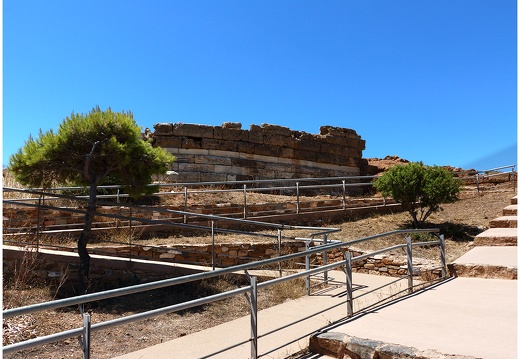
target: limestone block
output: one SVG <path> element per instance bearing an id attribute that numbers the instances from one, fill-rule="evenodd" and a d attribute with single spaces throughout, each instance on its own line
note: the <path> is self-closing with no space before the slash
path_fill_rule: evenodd
<path id="1" fill-rule="evenodd" d="M 317 153 L 315 152 L 298 149 L 295 149 L 294 152 L 294 158 L 296 159 L 315 162 L 317 157 Z"/>
<path id="2" fill-rule="evenodd" d="M 222 135 L 223 131 L 222 127 L 215 126 L 213 130 L 213 137 L 216 139 L 222 139 Z"/>
<path id="3" fill-rule="evenodd" d="M 262 129 L 260 126 L 252 124 L 250 127 L 249 136 L 249 141 L 256 144 L 263 144 L 263 134 Z"/>
<path id="4" fill-rule="evenodd" d="M 275 125 L 263 123 L 261 125 L 264 135 L 279 135 L 287 137 L 291 136 L 291 132 L 292 132 L 289 128 L 277 125 Z"/>
<path id="5" fill-rule="evenodd" d="M 154 130 L 154 135 L 172 135 L 173 133 L 173 124 L 171 123 L 158 123 L 153 126 Z"/>
<path id="6" fill-rule="evenodd" d="M 185 149 L 200 149 L 201 147 L 201 141 L 193 138 L 183 138 L 181 147 Z"/>
<path id="7" fill-rule="evenodd" d="M 248 131 L 244 130 L 234 129 L 223 129 L 222 135 L 222 139 L 224 140 L 239 141 L 245 141 L 249 139 L 249 135 Z"/>
<path id="8" fill-rule="evenodd" d="M 236 152 L 237 150 L 237 142 L 235 141 L 227 141 L 223 139 L 202 139 L 201 145 L 203 149 L 212 150 L 231 151 Z"/>
<path id="9" fill-rule="evenodd" d="M 242 129 L 242 124 L 238 122 L 225 122 L 223 123 L 222 124 L 222 128 L 229 129 L 238 129 L 238 130 Z"/>
<path id="10" fill-rule="evenodd" d="M 158 147 L 167 148 L 177 148 L 181 147 L 182 143 L 182 138 L 180 137 L 166 136 L 156 136 L 156 142 L 154 146 Z"/>
<path id="11" fill-rule="evenodd" d="M 321 141 L 324 143 L 331 144 L 338 146 L 347 146 L 348 142 L 348 139 L 345 137 L 338 137 L 327 135 L 321 137 Z"/>
<path id="12" fill-rule="evenodd" d="M 338 358 L 340 353 L 344 353 L 345 347 L 346 334 L 339 333 L 335 332 L 326 332 L 322 333 L 319 333 L 311 336 L 309 342 L 309 349 L 314 353 L 325 355 Z"/>
<path id="13" fill-rule="evenodd" d="M 280 155 L 281 151 L 279 147 L 263 144 L 257 144 L 254 149 L 254 154 L 269 156 L 280 157 Z"/>
<path id="14" fill-rule="evenodd" d="M 190 124 L 178 123 L 173 125 L 173 133 L 175 136 L 184 137 L 207 138 L 213 138 L 213 127 L 206 125 Z"/>
<path id="15" fill-rule="evenodd" d="M 275 146 L 284 147 L 294 148 L 298 148 L 299 145 L 299 141 L 291 137 L 284 136 L 280 135 L 276 135 L 268 134 L 269 135 L 264 135 L 264 144 Z"/>
<path id="16" fill-rule="evenodd" d="M 257 163 L 256 161 L 247 159 L 248 158 L 232 158 L 231 161 L 231 165 L 234 166 L 242 167 L 247 168 L 255 168 Z"/>
<path id="17" fill-rule="evenodd" d="M 333 145 L 334 144 L 323 143 L 321 147 L 321 152 L 333 155 L 343 155 L 345 152 L 345 147 L 341 146 Z"/>
<path id="18" fill-rule="evenodd" d="M 317 142 L 315 138 L 312 138 L 308 139 L 301 139 L 298 143 L 298 149 L 301 149 L 307 151 L 319 152 L 322 150 L 320 142 L 318 140 Z"/>
<path id="19" fill-rule="evenodd" d="M 237 148 L 238 152 L 242 153 L 253 154 L 255 149 L 255 144 L 250 142 L 238 141 L 237 144 Z"/>
<path id="20" fill-rule="evenodd" d="M 230 157 L 214 156 L 208 156 L 204 158 L 210 163 L 216 165 L 225 165 L 229 166 L 232 165 L 232 162 Z"/>

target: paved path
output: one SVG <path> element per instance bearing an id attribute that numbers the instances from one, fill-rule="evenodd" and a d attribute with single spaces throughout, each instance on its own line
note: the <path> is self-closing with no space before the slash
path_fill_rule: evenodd
<path id="1" fill-rule="evenodd" d="M 308 346 L 309 336 L 317 330 L 346 316 L 345 291 L 344 286 L 338 287 L 310 296 L 288 301 L 280 305 L 260 311 L 258 315 L 258 333 L 262 335 L 293 322 L 295 325 L 270 334 L 259 340 L 258 353 L 263 354 L 270 352 L 265 358 L 284 358 L 290 354 L 298 352 Z M 245 317 L 196 333 L 135 352 L 116 357 L 120 359 L 156 359 L 179 358 L 203 358 L 207 357 L 228 359 L 233 358 L 242 359 L 251 357 L 251 346 L 248 340 L 250 336 L 250 316 Z M 378 301 L 382 294 L 373 294 L 367 295 L 371 290 L 394 281 L 396 278 L 354 273 L 353 277 L 355 297 L 365 294 L 355 305 L 365 306 L 370 302 Z M 385 291 L 396 291 L 406 285 L 406 281 L 401 281 Z M 247 342 L 224 353 L 217 353 L 222 349 L 233 345 L 240 341 Z M 345 275 L 341 272 L 329 272 L 331 277 L 344 281 Z M 335 305 L 336 307 L 328 311 L 324 309 Z M 285 344 L 296 339 L 300 338 L 289 345 Z"/>
<path id="2" fill-rule="evenodd" d="M 403 348 L 414 348 L 420 351 L 433 351 L 427 357 L 450 355 L 488 359 L 517 359 L 517 280 L 496 278 L 504 275 L 502 268 L 508 268 L 504 277 L 517 279 L 517 228 L 491 228 L 474 240 L 477 246 L 452 264 L 455 271 L 465 275 L 483 274 L 487 278 L 461 277 L 451 278 L 429 289 L 409 295 L 396 302 L 362 311 L 350 319 L 346 319 L 345 291 L 342 285 L 319 294 L 298 299 L 261 311 L 258 315 L 258 332 L 262 336 L 258 344 L 258 352 L 262 358 L 284 358 L 309 346 L 309 338 L 336 338 L 337 346 L 344 345 L 346 336 L 351 338 L 368 339 L 375 347 L 378 343 L 395 344 Z M 213 358 L 251 358 L 250 331 L 250 320 L 248 316 L 200 332 L 118 357 L 120 359 Z M 354 273 L 354 306 L 356 312 L 380 300 L 384 295 L 373 289 L 396 279 L 394 278 Z M 384 290 L 385 294 L 394 293 L 405 288 L 405 280 Z M 512 201 L 512 205 L 505 208 L 504 215 L 517 215 L 516 196 Z M 334 271 L 333 277 L 344 282 L 345 274 Z M 224 352 L 220 351 L 240 341 L 244 343 Z M 309 354 L 300 358 L 321 358 L 320 354 Z M 372 354 L 365 353 L 363 358 L 371 358 Z M 464 266 L 471 267 L 470 271 L 463 271 Z M 505 221 L 510 225 L 517 219 Z M 271 332 L 282 326 L 282 331 Z M 295 324 L 287 328 L 288 321 Z M 486 270 L 472 270 L 480 267 Z"/>
<path id="3" fill-rule="evenodd" d="M 465 278 L 460 277 L 451 279 L 432 289 L 362 316 L 354 320 L 328 328 L 327 331 L 343 333 L 359 338 L 364 338 L 416 348 L 420 350 L 433 350 L 445 354 L 455 354 L 478 358 L 495 359 L 517 358 L 517 280 L 497 279 Z"/>
<path id="4" fill-rule="evenodd" d="M 308 346 L 309 336 L 319 328 L 327 332 L 338 332 L 357 337 L 414 347 L 421 350 L 432 349 L 445 354 L 455 354 L 487 359 L 516 358 L 517 330 L 517 281 L 500 279 L 462 278 L 453 278 L 433 288 L 408 297 L 394 304 L 372 310 L 345 321 L 346 308 L 344 304 L 344 288 L 339 288 L 326 292 L 292 301 L 261 311 L 258 318 L 260 334 L 268 332 L 289 322 L 298 322 L 296 325 L 267 336 L 259 341 L 258 348 L 260 355 L 269 352 L 264 358 L 284 358 Z M 121 359 L 212 358 L 250 358 L 251 347 L 248 341 L 250 320 L 248 316 L 187 336 L 132 353 L 116 357 Z M 356 307 L 363 307 L 378 300 L 382 296 L 376 293 L 361 295 L 395 278 L 354 273 L 354 284 L 362 283 L 369 287 L 358 287 L 354 294 Z M 222 353 L 217 352 L 223 348 L 230 346 L 241 340 L 247 343 Z M 340 304 L 336 308 L 322 313 L 318 313 L 333 304 Z M 283 344 L 298 337 L 302 338 L 288 346 Z M 332 275 L 339 279 L 343 274 L 339 272 Z M 398 287 L 394 285 L 390 291 L 397 291 Z M 311 318 L 305 318 L 314 313 L 319 314 Z"/>

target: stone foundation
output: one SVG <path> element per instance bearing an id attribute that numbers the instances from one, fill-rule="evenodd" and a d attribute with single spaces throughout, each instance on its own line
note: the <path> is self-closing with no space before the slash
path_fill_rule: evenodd
<path id="1" fill-rule="evenodd" d="M 275 125 L 251 125 L 249 130 L 243 130 L 241 123 L 225 123 L 221 126 L 214 126 L 177 123 L 173 124 L 162 123 L 154 125 L 152 139 L 153 145 L 165 148 L 177 158 L 171 170 L 178 172 L 177 182 L 197 182 L 274 179 L 335 177 L 360 175 L 360 168 L 366 165 L 366 160 L 362 159 L 362 152 L 365 148 L 365 142 L 354 130 L 328 126 L 322 126 L 319 134 L 310 134 Z"/>

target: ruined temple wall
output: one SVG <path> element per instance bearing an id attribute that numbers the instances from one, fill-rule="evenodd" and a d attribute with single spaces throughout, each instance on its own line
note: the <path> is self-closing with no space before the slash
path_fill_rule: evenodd
<path id="1" fill-rule="evenodd" d="M 275 125 L 251 125 L 249 130 L 242 129 L 240 123 L 225 123 L 221 126 L 216 126 L 176 123 L 161 123 L 154 126 L 153 138 L 154 146 L 164 147 L 177 158 L 171 169 L 179 173 L 178 182 L 252 180 L 265 179 L 351 176 L 360 174 L 360 168 L 363 164 L 362 153 L 365 147 L 365 142 L 354 130 L 328 126 L 320 127 L 320 134 L 310 134 Z"/>

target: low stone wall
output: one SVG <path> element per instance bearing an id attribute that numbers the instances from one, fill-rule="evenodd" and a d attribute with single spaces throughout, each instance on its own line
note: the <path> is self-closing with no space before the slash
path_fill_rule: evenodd
<path id="1" fill-rule="evenodd" d="M 91 247 L 89 252 L 116 256 L 154 259 L 164 261 L 195 264 L 207 266 L 211 265 L 213 259 L 212 244 L 180 244 L 182 245 L 159 246 L 150 246 L 142 245 L 107 247 Z M 278 257 L 280 253 L 284 255 L 306 251 L 305 241 L 283 242 L 279 252 L 278 243 L 218 243 L 214 245 L 215 267 L 227 267 L 254 261 Z M 391 276 L 399 276 L 408 274 L 406 256 L 389 253 L 376 255 L 363 260 L 353 262 L 353 272 Z M 425 259 L 415 258 L 413 262 L 414 271 L 432 270 L 440 264 Z M 345 260 L 343 251 L 336 249 L 327 252 L 327 263 L 341 262 Z M 311 257 L 311 264 L 316 265 L 324 265 L 322 253 Z M 365 254 L 362 250 L 349 247 L 348 251 L 355 257 Z M 434 270 L 435 276 L 440 276 L 440 270 Z M 303 257 L 296 262 L 304 263 Z"/>
<path id="2" fill-rule="evenodd" d="M 98 286 L 107 288 L 148 282 L 201 272 L 204 268 L 211 268 L 212 258 L 212 246 L 207 244 L 185 245 L 169 246 L 149 246 L 143 245 L 104 247 L 88 246 L 91 257 L 90 279 Z M 70 252 L 62 251 L 58 252 L 42 249 L 38 252 L 33 249 L 13 247 L 3 245 L 3 273 L 7 276 L 15 274 L 22 264 L 31 266 L 31 273 L 55 286 L 59 285 L 60 279 L 67 274 L 68 288 L 75 287 L 79 265 L 79 258 L 74 248 L 70 248 Z M 215 244 L 215 267 L 227 267 L 260 260 L 278 257 L 280 253 L 284 255 L 305 251 L 305 241 L 283 242 L 280 252 L 277 243 L 237 243 Z M 371 256 L 363 261 L 353 262 L 353 272 L 397 277 L 408 274 L 406 257 L 392 254 Z M 428 271 L 428 279 L 440 277 L 441 273 L 439 269 L 432 269 L 439 265 L 424 259 L 413 259 L 414 273 Z M 344 262 L 344 253 L 339 250 L 327 251 L 328 263 Z M 323 254 L 311 256 L 311 265 L 323 265 Z M 360 249 L 348 248 L 353 257 L 364 254 Z M 303 257 L 293 263 L 294 268 L 305 261 Z M 178 263 L 187 263 L 192 266 L 179 266 Z M 103 257 L 95 254 L 108 256 Z"/>
<path id="3" fill-rule="evenodd" d="M 70 295 L 78 283 L 79 257 L 77 253 L 60 251 L 49 251 L 42 248 L 38 253 L 34 249 L 13 247 L 3 245 L 3 273 L 5 278 L 19 274 L 24 271 L 20 266 L 29 266 L 31 275 L 47 282 L 51 291 L 61 289 L 65 295 Z M 105 258 L 92 256 L 90 263 L 90 278 L 96 290 L 100 290 L 161 280 L 191 274 L 200 273 L 201 269 L 187 266 L 180 266 L 170 263 L 155 263 L 144 261 L 130 260 L 123 258 Z M 65 281 L 67 284 L 59 288 Z"/>
<path id="4" fill-rule="evenodd" d="M 241 123 L 225 123 L 221 126 L 216 126 L 176 123 L 159 123 L 154 126 L 154 132 L 149 136 L 154 145 L 165 148 L 177 158 L 172 169 L 178 173 L 178 182 L 224 181 L 321 177 L 348 176 L 359 175 L 361 166 L 366 167 L 366 160 L 362 159 L 362 152 L 365 148 L 365 142 L 354 130 L 328 126 L 322 126 L 319 134 L 311 134 L 304 132 L 291 130 L 285 127 L 267 124 L 251 125 L 249 130 L 243 130 Z"/>
<path id="5" fill-rule="evenodd" d="M 353 216 L 360 216 L 369 213 L 383 213 L 387 211 L 398 211 L 402 209 L 392 200 L 386 200 L 382 198 L 358 198 L 349 200 L 347 207 L 343 210 L 341 200 L 330 200 L 321 202 L 303 202 L 299 203 L 300 214 L 296 214 L 297 206 L 293 201 L 274 203 L 246 204 L 247 219 L 262 215 L 262 221 L 271 221 L 265 216 L 273 216 L 273 222 L 279 215 L 278 221 L 285 223 L 295 222 L 300 224 L 303 219 L 313 222 L 313 212 L 319 212 L 314 216 L 322 220 L 332 221 Z M 25 231 L 22 229 L 31 227 L 34 232 L 39 220 L 39 229 L 43 231 L 48 230 L 62 230 L 82 228 L 84 221 L 84 214 L 68 212 L 64 210 L 42 208 L 39 212 L 37 208 L 8 208 L 3 208 L 3 220 L 4 232 L 13 231 Z M 172 220 L 173 214 L 160 211 L 164 209 L 179 211 L 187 211 L 199 214 L 224 216 L 238 218 L 243 218 L 244 212 L 244 204 L 224 203 L 217 204 L 180 206 L 169 205 L 165 206 L 156 206 L 158 210 L 141 212 L 135 210 L 131 213 L 134 226 L 140 225 L 139 219 L 158 220 Z M 122 220 L 100 215 L 95 217 L 93 228 L 124 227 L 128 225 L 128 220 Z M 101 206 L 96 209 L 99 214 L 130 216 L 130 211 L 128 207 L 120 206 Z M 180 214 L 176 216 L 178 222 L 183 222 L 183 218 Z M 196 217 L 188 217 L 188 221 L 194 222 Z M 319 208 L 326 208 L 329 212 L 321 212 Z M 221 221 L 220 226 L 226 226 L 225 221 Z M 330 208 L 338 208 L 338 211 L 331 211 Z M 174 231 L 180 230 L 175 226 Z M 166 229 L 160 230 L 166 232 Z"/>

